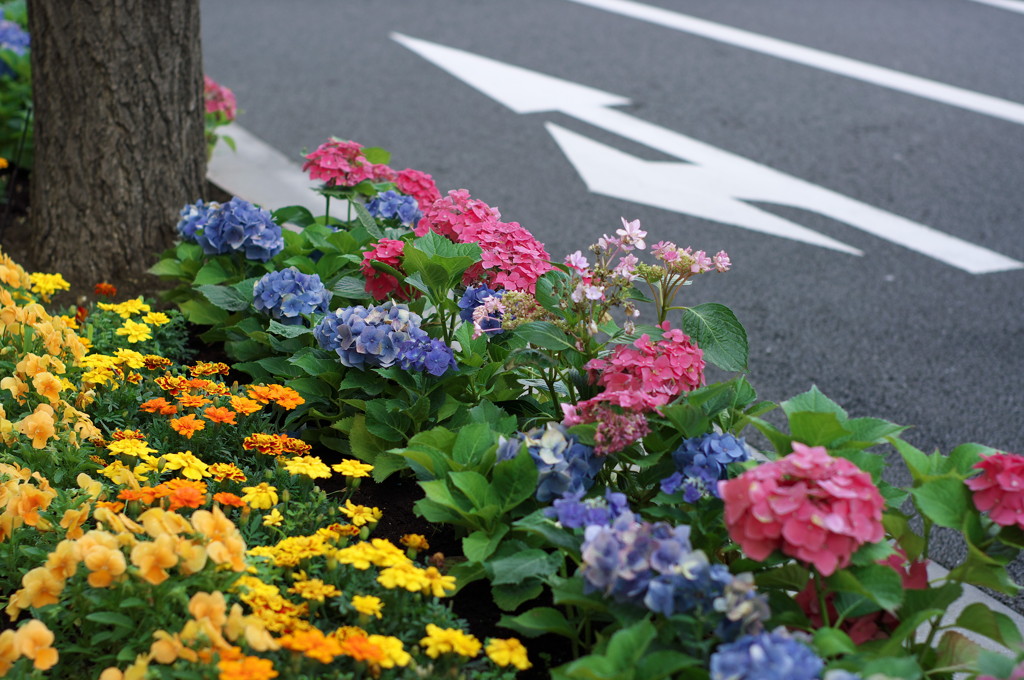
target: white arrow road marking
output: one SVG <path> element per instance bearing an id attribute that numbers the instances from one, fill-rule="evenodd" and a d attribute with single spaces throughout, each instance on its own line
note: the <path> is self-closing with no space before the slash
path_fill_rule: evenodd
<path id="1" fill-rule="evenodd" d="M 1024 14 L 1024 4 L 1019 0 L 974 0 L 972 1 L 1000 8 Z"/>
<path id="2" fill-rule="evenodd" d="M 666 27 L 815 68 L 1019 124 L 1024 124 L 1024 104 L 1014 102 L 897 71 L 710 21 L 629 0 L 568 0 L 573 2 Z M 1003 0 L 977 0 L 1017 11 L 1022 11 Z"/>
<path id="3" fill-rule="evenodd" d="M 1024 268 L 1024 263 L 874 207 L 614 109 L 607 106 L 629 104 L 629 99 L 448 47 L 398 34 L 391 34 L 396 41 L 514 111 L 522 113 L 557 111 L 699 166 L 691 172 L 674 164 L 661 165 L 675 180 L 698 183 L 702 190 L 694 192 L 676 182 L 666 190 L 675 195 L 668 209 L 853 254 L 861 251 L 829 238 L 806 229 L 748 206 L 749 210 L 741 210 L 736 199 L 759 201 L 802 208 L 827 216 L 960 269 L 975 274 Z M 584 157 L 603 164 L 611 149 L 576 135 L 564 146 L 569 134 L 566 130 L 559 142 L 568 155 L 570 149 L 580 163 Z M 633 186 L 636 199 L 620 190 L 616 195 L 647 204 L 654 199 L 648 191 Z M 587 184 L 601 185 L 593 170 L 582 168 L 573 161 Z M 650 174 L 646 179 L 656 181 Z"/>
<path id="4" fill-rule="evenodd" d="M 731 182 L 712 169 L 685 163 L 647 161 L 608 146 L 552 123 L 546 123 L 547 129 L 579 174 L 591 192 L 615 198 L 625 198 L 633 202 L 691 215 L 854 255 L 863 255 L 861 251 L 809 229 L 793 223 L 738 200 L 725 190 Z"/>

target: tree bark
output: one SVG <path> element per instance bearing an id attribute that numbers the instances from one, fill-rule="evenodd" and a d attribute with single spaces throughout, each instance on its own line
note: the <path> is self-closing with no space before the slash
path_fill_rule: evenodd
<path id="1" fill-rule="evenodd" d="M 37 268 L 63 274 L 76 288 L 110 280 L 139 281 L 158 253 L 172 243 L 179 210 L 202 195 L 206 166 L 199 0 L 29 0 L 36 154 L 31 187 L 31 225 Z"/>

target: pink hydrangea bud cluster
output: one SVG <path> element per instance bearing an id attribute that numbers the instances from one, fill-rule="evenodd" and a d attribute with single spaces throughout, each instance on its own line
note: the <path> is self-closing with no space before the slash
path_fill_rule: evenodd
<path id="1" fill-rule="evenodd" d="M 423 210 L 424 215 L 415 230 L 416 236 L 422 236 L 431 230 L 457 243 L 478 243 L 482 249 L 482 260 L 465 272 L 463 283 L 467 285 L 483 283 L 494 289 L 534 292 L 537 279 L 551 269 L 550 258 L 543 245 L 531 233 L 516 222 L 500 222 L 500 212 L 482 201 L 471 198 L 469 191 L 453 190 Z"/>
<path id="2" fill-rule="evenodd" d="M 395 179 L 395 183 L 398 191 L 415 199 L 421 212 L 426 210 L 441 197 L 440 193 L 431 175 L 414 169 L 407 168 L 398 172 Z"/>
<path id="3" fill-rule="evenodd" d="M 383 238 L 376 243 L 372 244 L 369 250 L 364 251 L 361 266 L 361 271 L 366 279 L 365 290 L 373 296 L 376 300 L 381 301 L 391 297 L 401 300 L 410 300 L 420 295 L 419 291 L 409 286 L 400 286 L 396 277 L 390 273 L 376 269 L 372 265 L 373 261 L 381 262 L 401 271 L 401 260 L 404 250 L 405 241 Z"/>
<path id="4" fill-rule="evenodd" d="M 705 273 L 714 270 L 724 273 L 730 269 L 732 263 L 726 251 L 720 251 L 712 257 L 702 250 L 694 252 L 691 247 L 681 248 L 672 242 L 660 241 L 652 246 L 652 252 L 656 258 L 664 262 L 667 269 L 672 273 L 689 275 Z"/>
<path id="5" fill-rule="evenodd" d="M 372 164 L 362 153 L 362 145 L 355 142 L 333 138 L 319 146 L 316 150 L 305 156 L 307 160 L 301 168 L 309 173 L 310 178 L 315 181 L 322 181 L 329 186 L 352 187 L 365 180 L 380 181 L 394 181 L 397 176 L 394 170 L 383 164 Z"/>
<path id="6" fill-rule="evenodd" d="M 750 558 L 763 561 L 775 550 L 815 566 L 820 573 L 827 576 L 848 565 L 853 554 L 861 545 L 881 541 L 885 533 L 881 521 L 885 502 L 869 475 L 848 460 L 831 457 L 824 447 L 812 447 L 794 441 L 793 453 L 781 459 L 752 468 L 736 478 L 719 482 L 719 490 L 725 504 L 725 521 L 730 535 Z"/>
<path id="7" fill-rule="evenodd" d="M 646 435 L 649 430 L 645 416 L 685 392 L 690 391 L 704 384 L 702 351 L 679 329 L 671 329 L 665 321 L 661 340 L 653 343 L 649 335 L 644 334 L 631 345 L 617 345 L 609 357 L 594 359 L 586 364 L 591 381 L 604 387 L 605 391 L 593 398 L 574 405 L 563 405 L 564 423 L 568 425 L 584 423 L 597 423 L 595 451 L 601 455 L 617 452 Z"/>
<path id="8" fill-rule="evenodd" d="M 966 485 L 973 491 L 973 501 L 978 510 L 988 513 L 993 522 L 1002 526 L 1017 526 L 1024 530 L 1024 455 L 1005 453 L 997 453 L 984 457 L 972 467 L 981 470 L 981 474 L 966 481 Z"/>
<path id="9" fill-rule="evenodd" d="M 234 120 L 237 114 L 237 102 L 234 93 L 228 88 L 218 83 L 208 76 L 204 76 L 204 90 L 205 112 L 209 114 L 223 114 L 223 122 L 230 122 Z"/>

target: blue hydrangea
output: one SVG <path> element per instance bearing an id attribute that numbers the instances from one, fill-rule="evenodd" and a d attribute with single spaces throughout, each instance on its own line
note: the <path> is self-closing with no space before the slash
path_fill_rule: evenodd
<path id="1" fill-rule="evenodd" d="M 414 197 L 401 194 L 393 190 L 389 190 L 375 196 L 367 205 L 367 210 L 371 216 L 385 220 L 394 220 L 410 228 L 414 227 L 422 216 L 422 214 Z"/>
<path id="2" fill-rule="evenodd" d="M 555 519 L 565 528 L 574 529 L 581 528 L 591 525 L 608 525 L 624 512 L 629 511 L 626 495 L 606 489 L 604 498 L 583 498 L 583 492 L 571 493 L 554 500 L 551 506 L 544 509 L 544 514 L 548 517 Z"/>
<path id="3" fill-rule="evenodd" d="M 597 456 L 592 448 L 583 444 L 560 423 L 549 422 L 545 425 L 500 442 L 497 454 L 498 461 L 515 458 L 524 442 L 538 469 L 538 487 L 535 495 L 538 501 L 546 503 L 569 494 L 583 495 L 592 485 L 595 477 L 605 460 Z"/>
<path id="4" fill-rule="evenodd" d="M 753 635 L 763 631 L 763 622 L 769 618 L 771 613 L 765 596 L 757 593 L 753 575 L 749 573 L 741 573 L 733 577 L 730 583 L 726 586 L 722 595 L 713 602 L 715 611 L 721 613 L 722 617 L 715 629 L 715 634 L 724 641 L 732 641 L 743 635 Z"/>
<path id="5" fill-rule="evenodd" d="M 254 285 L 254 308 L 285 324 L 298 324 L 302 322 L 302 315 L 327 313 L 332 295 L 324 286 L 317 274 L 305 275 L 293 266 L 283 270 L 271 272 L 260 278 Z"/>
<path id="6" fill-rule="evenodd" d="M 468 287 L 459 301 L 460 317 L 464 322 L 473 323 L 473 312 L 487 299 L 491 297 L 502 297 L 505 290 L 492 290 L 485 284 Z M 481 330 L 490 335 L 501 333 L 502 329 L 501 319 L 488 316 L 481 320 L 480 325 Z"/>
<path id="7" fill-rule="evenodd" d="M 4 19 L 2 8 L 0 8 L 0 50 L 9 50 L 17 55 L 22 56 L 26 53 L 30 43 L 30 35 L 19 24 L 13 21 Z M 0 77 L 15 76 L 14 70 L 0 56 Z"/>
<path id="8" fill-rule="evenodd" d="M 677 469 L 675 473 L 661 482 L 662 491 L 669 494 L 675 493 L 681 486 L 684 490 L 684 501 L 691 503 L 708 494 L 719 498 L 718 481 L 727 478 L 727 464 L 747 460 L 749 456 L 744 439 L 728 434 L 711 433 L 702 436 L 685 440 L 671 455 Z"/>
<path id="9" fill-rule="evenodd" d="M 734 642 L 722 645 L 711 655 L 710 666 L 712 680 L 817 680 L 824 666 L 822 660 L 805 644 L 799 641 L 780 628 L 772 632 L 746 636 Z"/>
<path id="10" fill-rule="evenodd" d="M 458 370 L 458 365 L 455 359 L 453 350 L 440 339 L 430 339 L 422 341 L 410 341 L 403 343 L 400 348 L 401 358 L 401 367 L 408 370 L 425 371 L 434 376 L 440 377 L 449 370 Z"/>
<path id="11" fill-rule="evenodd" d="M 194 204 L 187 205 L 180 211 L 181 219 L 176 226 L 179 236 L 183 241 L 196 243 L 196 232 L 204 228 L 211 214 L 220 209 L 221 204 L 217 202 L 211 202 L 206 204 L 200 199 Z"/>
<path id="12" fill-rule="evenodd" d="M 211 211 L 203 228 L 195 232 L 195 239 L 207 255 L 242 252 L 247 259 L 264 262 L 268 261 L 283 250 L 284 244 L 281 227 L 273 222 L 269 211 L 262 209 L 243 199 L 235 197 L 215 210 Z"/>
<path id="13" fill-rule="evenodd" d="M 361 305 L 337 310 L 326 315 L 314 328 L 314 337 L 323 349 L 336 352 L 343 366 L 364 369 L 368 367 L 389 367 L 400 362 L 402 344 L 412 341 L 420 343 L 429 341 L 429 336 L 420 327 L 421 317 L 410 311 L 407 305 L 387 301 L 381 305 L 368 308 Z"/>

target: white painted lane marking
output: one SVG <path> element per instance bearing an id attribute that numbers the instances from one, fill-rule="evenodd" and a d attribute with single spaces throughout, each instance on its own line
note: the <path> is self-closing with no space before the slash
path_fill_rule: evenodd
<path id="1" fill-rule="evenodd" d="M 1019 0 L 973 0 L 973 1 L 1007 10 L 1024 14 L 1024 4 Z"/>
<path id="2" fill-rule="evenodd" d="M 730 180 L 702 166 L 686 163 L 647 161 L 613 148 L 552 123 L 545 123 L 547 129 L 592 193 L 598 194 L 698 217 L 859 256 L 862 251 L 733 198 L 728 190 Z"/>
<path id="3" fill-rule="evenodd" d="M 740 200 L 753 200 L 802 208 L 827 216 L 960 269 L 975 274 L 1024 268 L 1024 263 L 781 172 L 681 134 L 607 107 L 629 102 L 625 98 L 459 50 L 399 34 L 391 34 L 396 41 L 514 111 L 524 113 L 557 111 L 699 166 L 691 172 L 683 172 L 684 168 L 662 166 L 675 180 L 698 183 L 703 189 L 695 192 L 675 183 L 669 190 L 677 196 L 671 203 L 673 210 L 854 254 L 861 251 L 819 234 L 812 241 L 807 229 L 778 218 L 754 217 L 755 208 L 735 205 Z M 613 150 L 582 143 L 579 135 L 562 148 L 579 160 L 603 164 Z M 579 170 L 588 184 L 603 186 L 596 176 L 597 169 Z M 640 202 L 655 200 L 647 191 Z M 560 145 L 569 138 L 566 131 L 561 137 Z"/>
<path id="4" fill-rule="evenodd" d="M 1019 124 L 1024 124 L 1024 104 L 1015 102 L 957 87 L 766 36 L 687 15 L 628 0 L 568 0 L 575 3 L 633 18 L 815 68 Z"/>

